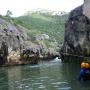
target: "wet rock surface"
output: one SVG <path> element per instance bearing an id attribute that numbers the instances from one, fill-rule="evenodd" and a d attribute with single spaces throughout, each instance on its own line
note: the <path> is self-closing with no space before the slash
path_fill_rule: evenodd
<path id="1" fill-rule="evenodd" d="M 71 11 L 70 15 L 67 22 L 66 21 L 65 30 L 64 43 L 60 51 L 61 56 L 62 60 L 65 60 L 66 59 L 67 62 L 69 59 L 70 58 L 65 58 L 71 56 L 74 57 L 79 57 L 77 58 L 82 59 L 85 55 L 85 57 L 89 57 L 90 55 L 90 22 L 89 18 L 84 15 L 83 12 L 83 6 L 79 6 L 81 7 L 78 7 Z M 83 57 L 80 57 L 81 56 Z"/>

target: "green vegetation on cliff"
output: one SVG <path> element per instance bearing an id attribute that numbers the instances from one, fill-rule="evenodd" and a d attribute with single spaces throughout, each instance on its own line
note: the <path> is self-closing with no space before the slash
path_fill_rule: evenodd
<path id="1" fill-rule="evenodd" d="M 61 46 L 64 40 L 64 33 L 65 27 L 65 23 L 68 17 L 68 14 L 59 12 L 51 12 L 45 11 L 47 12 L 39 11 L 40 12 L 36 11 L 34 12 L 29 12 L 25 14 L 22 16 L 14 18 L 9 17 L 11 16 L 5 16 L 1 18 L 5 19 L 8 23 L 9 22 L 13 24 L 17 27 L 18 27 L 18 26 L 23 28 L 25 31 L 26 33 L 27 31 L 27 37 L 28 41 L 33 42 L 31 43 L 35 43 L 41 46 L 42 47 L 42 51 L 45 55 L 49 52 L 50 53 L 56 54 L 54 53 L 58 52 L 59 48 L 59 46 Z"/>
<path id="2" fill-rule="evenodd" d="M 35 39 L 35 35 L 40 34 L 44 34 L 44 33 L 48 35 L 49 35 L 50 39 L 50 41 L 53 41 L 51 42 L 55 41 L 59 43 L 63 43 L 64 37 L 65 23 L 68 17 L 68 16 L 67 14 L 57 15 L 58 14 L 52 15 L 52 13 L 46 12 L 45 13 L 41 12 L 31 12 L 33 13 L 29 12 L 24 15 L 17 18 L 15 18 L 14 22 L 23 26 L 27 28 L 29 31 L 27 31 L 29 36 L 30 36 L 31 40 L 34 41 Z"/>
<path id="3" fill-rule="evenodd" d="M 33 52 L 28 54 L 30 54 L 32 56 L 33 53 L 33 60 L 35 58 L 47 59 L 48 58 L 56 58 L 54 57 L 59 56 L 59 45 L 63 43 L 64 37 L 64 31 L 65 23 L 67 19 L 68 15 L 64 13 L 61 15 L 57 15 L 59 14 L 44 12 L 46 13 L 40 12 L 29 12 L 26 14 L 22 16 L 18 17 L 15 18 L 10 16 L 11 14 L 11 13 L 9 10 L 5 16 L 0 15 L 0 24 L 1 42 L 1 46 L 3 42 L 4 43 L 5 43 L 7 51 L 7 60 L 8 64 L 12 64 L 12 63 L 16 64 L 20 64 L 23 63 L 23 59 L 21 56 L 22 52 L 25 51 L 27 52 L 25 53 L 28 56 L 27 51 Z M 24 63 L 28 63 L 29 59 L 28 57 L 27 61 L 28 62 L 24 61 L 26 62 Z M 21 59 L 22 58 L 22 61 L 18 61 Z M 5 63 L 6 62 L 2 62 L 1 64 Z M 4 53 L 3 56 L 4 57 L 5 57 Z M 4 50 L 5 49 L 1 50 L 4 51 Z M 6 54 L 6 51 L 5 52 Z M 4 58 L 3 59 L 4 61 Z"/>

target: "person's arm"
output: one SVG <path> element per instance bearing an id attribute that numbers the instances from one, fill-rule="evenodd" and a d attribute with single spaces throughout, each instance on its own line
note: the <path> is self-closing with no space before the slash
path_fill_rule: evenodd
<path id="1" fill-rule="evenodd" d="M 78 81 L 79 80 L 83 80 L 84 72 L 84 70 L 82 68 L 79 73 Z"/>

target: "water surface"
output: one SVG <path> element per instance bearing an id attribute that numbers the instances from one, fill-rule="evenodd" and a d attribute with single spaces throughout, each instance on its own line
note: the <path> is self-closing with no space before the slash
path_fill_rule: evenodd
<path id="1" fill-rule="evenodd" d="M 36 65 L 28 66 L 30 65 L 22 66 L 5 67 L 0 68 L 0 90 L 90 90 L 90 81 L 86 82 L 79 82 L 77 79 L 80 68 L 80 66 L 77 62 L 77 64 L 73 63 L 69 64 L 70 63 L 62 63 L 55 60 L 54 61 L 44 62 L 39 63 L 41 64 Z"/>

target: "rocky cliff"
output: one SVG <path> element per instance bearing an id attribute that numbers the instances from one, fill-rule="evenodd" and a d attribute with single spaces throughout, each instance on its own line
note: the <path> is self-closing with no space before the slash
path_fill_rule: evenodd
<path id="1" fill-rule="evenodd" d="M 14 23 L 13 19 L 12 19 L 9 17 L 0 16 L 0 66 L 5 65 L 12 65 L 27 64 L 34 64 L 38 63 L 39 59 L 41 59 L 54 58 L 55 56 L 50 52 L 45 53 L 43 52 L 47 50 L 44 50 L 44 49 L 43 45 L 39 43 L 33 43 L 29 40 L 28 39 L 29 36 L 28 35 L 26 32 L 27 29 L 19 25 Z M 42 38 L 41 36 L 40 38 Z M 36 39 L 38 39 L 37 37 Z M 49 36 L 48 37 L 49 39 Z"/>
<path id="2" fill-rule="evenodd" d="M 62 60 L 67 61 L 71 59 L 67 57 L 76 57 L 82 60 L 83 60 L 84 57 L 89 57 L 90 55 L 90 22 L 89 18 L 84 15 L 83 12 L 83 5 L 79 7 L 78 7 L 71 11 L 70 15 L 67 22 L 66 21 L 65 30 L 64 42 L 63 46 L 60 51 L 61 56 Z M 75 59 L 73 58 L 72 58 L 73 60 Z"/>
<path id="3" fill-rule="evenodd" d="M 5 64 L 9 65 L 12 64 L 10 65 L 17 64 L 23 64 L 25 62 L 26 64 L 26 61 L 23 61 L 21 55 L 21 54 L 25 48 L 26 49 L 29 48 L 31 46 L 32 48 L 32 43 L 29 41 L 27 41 L 27 33 L 25 32 L 25 28 L 23 28 L 23 27 L 19 25 L 15 25 L 12 21 L 8 22 L 4 19 L 3 18 L 1 15 L 0 20 L 0 65 L 5 65 Z M 36 48 L 35 46 L 34 48 Z"/>

